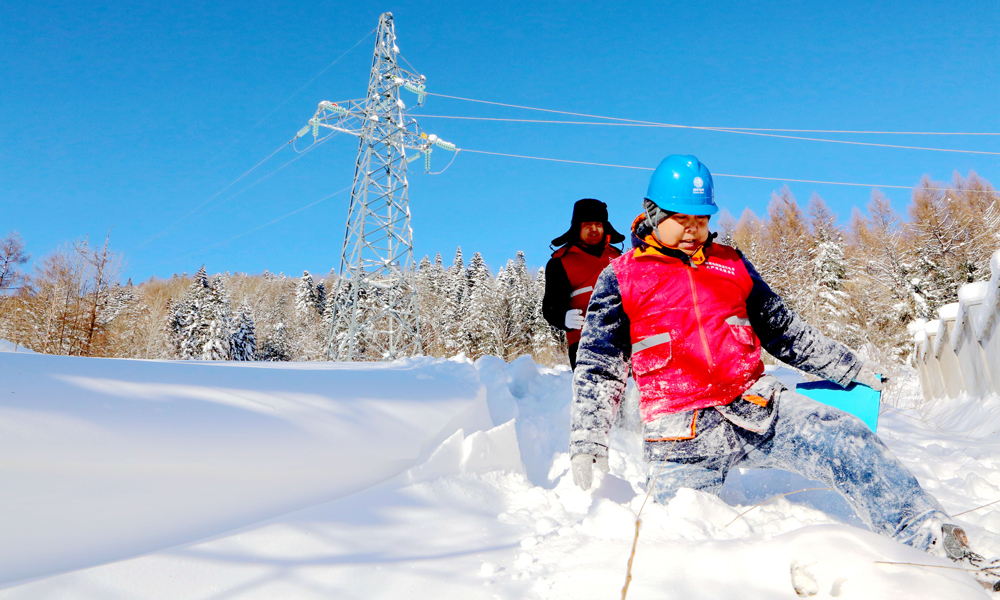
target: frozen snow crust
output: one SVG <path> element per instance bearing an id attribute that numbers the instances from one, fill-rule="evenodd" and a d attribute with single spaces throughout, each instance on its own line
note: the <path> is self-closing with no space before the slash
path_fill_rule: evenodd
<path id="1" fill-rule="evenodd" d="M 611 470 L 587 493 L 575 487 L 568 472 L 570 377 L 568 369 L 545 370 L 525 356 L 510 364 L 489 356 L 478 361 L 415 359 L 385 365 L 200 363 L 84 359 L 1 353 L 0 358 L 0 598 L 285 598 L 619 598 L 645 485 L 633 400 L 612 435 Z M 822 485 L 782 471 L 734 472 L 719 498 L 684 489 L 668 506 L 646 504 L 628 598 L 797 598 L 791 581 L 820 598 L 981 598 L 989 596 L 962 571 L 884 564 L 878 561 L 951 565 L 861 529 L 844 501 L 832 492 L 812 491 L 781 498 L 739 515 L 777 494 Z M 886 392 L 879 434 L 953 514 L 1000 499 L 1000 399 L 932 404 L 923 412 L 899 408 L 919 402 L 920 392 L 913 376 Z M 1000 554 L 1000 504 L 960 516 L 975 548 L 989 555 Z M 795 373 L 779 369 L 776 374 L 790 381 Z"/>

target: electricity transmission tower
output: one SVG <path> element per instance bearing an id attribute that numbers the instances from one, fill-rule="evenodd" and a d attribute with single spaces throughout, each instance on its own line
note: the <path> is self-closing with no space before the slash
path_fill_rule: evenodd
<path id="1" fill-rule="evenodd" d="M 456 152 L 454 145 L 422 132 L 414 119 L 408 117 L 400 92 L 402 88 L 417 95 L 417 105 L 423 105 L 426 77 L 400 68 L 392 13 L 385 13 L 380 16 L 367 94 L 363 101 L 351 101 L 340 105 L 326 101 L 320 103 L 315 115 L 296 137 L 303 137 L 311 129 L 315 143 L 322 128 L 357 136 L 359 140 L 348 219 L 339 267 L 337 284 L 328 313 L 330 327 L 327 348 L 327 360 L 389 360 L 418 354 L 421 350 L 414 276 L 414 264 L 406 171 L 408 163 L 423 156 L 427 172 L 433 146 Z M 406 150 L 416 150 L 415 154 L 407 157 Z"/>

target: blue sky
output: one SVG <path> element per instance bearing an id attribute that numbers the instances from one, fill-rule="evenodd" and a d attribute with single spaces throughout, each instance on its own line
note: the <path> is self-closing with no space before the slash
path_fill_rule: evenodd
<path id="1" fill-rule="evenodd" d="M 428 78 L 428 91 L 492 101 L 658 122 L 720 127 L 967 132 L 999 132 L 1000 1 L 973 2 L 817 3 L 674 2 L 643 3 L 520 2 L 179 3 L 7 2 L 0 20 L 0 235 L 17 229 L 37 259 L 67 241 L 110 234 L 112 248 L 125 253 L 127 275 L 137 280 L 206 268 L 211 271 L 327 272 L 338 260 L 350 195 L 341 194 L 232 242 L 222 243 L 350 185 L 357 142 L 342 135 L 241 192 L 296 156 L 288 147 L 172 229 L 151 239 L 222 189 L 289 139 L 311 117 L 319 101 L 361 97 L 366 89 L 373 35 L 295 95 L 296 91 L 375 27 L 381 11 L 393 11 L 402 54 Z M 651 167 L 669 153 L 696 154 L 714 173 L 912 186 L 924 175 L 943 181 L 972 170 L 1000 184 L 1000 155 L 937 152 L 836 144 L 696 130 L 463 121 L 424 117 L 420 126 L 462 147 L 496 152 Z M 417 256 L 481 251 L 494 270 L 521 249 L 534 267 L 548 260 L 548 241 L 566 229 L 574 200 L 593 196 L 609 203 L 614 224 L 624 230 L 639 209 L 649 172 L 464 154 L 443 175 L 412 174 L 408 181 Z M 787 134 L 877 143 L 1000 152 L 998 136 Z M 716 177 L 717 202 L 736 216 L 748 207 L 761 215 L 781 182 Z M 561 116 L 432 97 L 414 114 L 546 119 Z M 788 183 L 802 205 L 817 191 L 846 223 L 853 207 L 865 207 L 871 188 Z M 910 191 L 885 189 L 897 210 L 905 210 Z M 433 155 L 438 169 L 447 153 Z"/>

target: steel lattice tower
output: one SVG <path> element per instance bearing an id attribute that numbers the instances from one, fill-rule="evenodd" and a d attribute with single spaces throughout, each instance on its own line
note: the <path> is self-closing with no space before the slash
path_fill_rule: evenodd
<path id="1" fill-rule="evenodd" d="M 407 163 L 424 156 L 428 171 L 432 145 L 454 151 L 456 146 L 421 132 L 415 120 L 408 117 L 400 92 L 402 88 L 417 94 L 418 104 L 423 103 L 425 77 L 400 68 L 392 13 L 384 13 L 380 17 L 366 100 L 359 102 L 350 102 L 343 106 L 324 101 L 306 127 L 296 137 L 302 137 L 311 129 L 315 141 L 320 127 L 358 136 L 359 140 L 348 219 L 338 272 L 339 276 L 328 313 L 330 324 L 327 352 L 327 360 L 390 360 L 417 354 L 421 351 L 416 295 L 413 279 L 415 268 L 408 196 Z M 408 159 L 406 149 L 418 151 Z"/>

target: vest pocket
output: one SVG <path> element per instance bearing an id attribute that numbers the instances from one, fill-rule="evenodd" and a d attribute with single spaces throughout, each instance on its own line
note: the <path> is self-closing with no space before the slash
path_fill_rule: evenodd
<path id="1" fill-rule="evenodd" d="M 683 412 L 663 415 L 651 422 L 644 425 L 644 441 L 649 442 L 680 441 L 693 439 L 697 434 L 697 417 L 700 410 L 692 410 Z"/>
<path id="2" fill-rule="evenodd" d="M 755 346 L 755 335 L 751 325 L 749 319 L 739 317 L 734 315 L 727 318 L 726 322 L 729 326 L 731 332 L 737 341 L 744 345 L 751 346 Z"/>
<path id="3" fill-rule="evenodd" d="M 672 348 L 671 337 L 668 332 L 662 332 L 645 338 L 632 344 L 632 364 L 634 372 L 638 377 L 667 367 L 672 357 Z"/>

